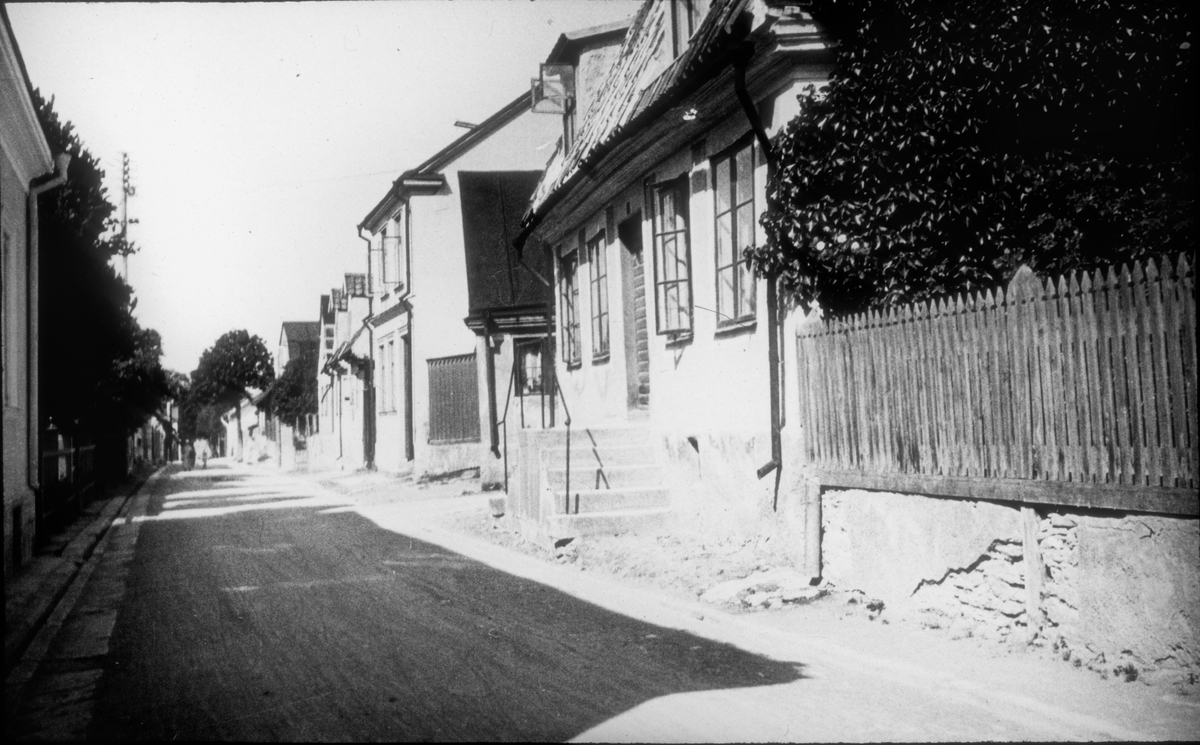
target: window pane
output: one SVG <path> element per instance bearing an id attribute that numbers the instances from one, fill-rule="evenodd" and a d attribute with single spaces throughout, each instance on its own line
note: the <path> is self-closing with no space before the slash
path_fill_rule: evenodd
<path id="1" fill-rule="evenodd" d="M 718 323 L 727 321 L 736 314 L 733 305 L 733 291 L 735 278 L 733 266 L 718 270 L 717 297 Z"/>
<path id="2" fill-rule="evenodd" d="M 737 209 L 737 243 L 733 252 L 733 260 L 738 261 L 743 261 L 743 249 L 754 245 L 754 225 L 753 204 L 749 203 Z"/>
<path id="3" fill-rule="evenodd" d="M 753 271 L 752 272 L 743 265 L 739 272 L 741 284 L 739 296 L 739 302 L 738 315 L 743 317 L 753 314 L 755 309 L 756 290 Z"/>
<path id="4" fill-rule="evenodd" d="M 724 159 L 716 163 L 715 185 L 716 197 L 716 208 L 718 215 L 730 209 L 730 159 Z"/>
<path id="5" fill-rule="evenodd" d="M 753 168 L 752 147 L 748 146 L 736 153 L 737 189 L 737 203 L 740 204 L 753 199 Z"/>
<path id="6" fill-rule="evenodd" d="M 718 267 L 725 266 L 731 263 L 732 251 L 732 215 L 727 213 L 716 220 L 716 254 Z"/>
<path id="7" fill-rule="evenodd" d="M 678 263 L 676 259 L 678 238 L 674 235 L 669 235 L 661 237 L 662 247 L 662 257 L 659 263 L 663 274 L 662 281 L 668 281 L 675 280 L 680 276 L 678 272 Z"/>

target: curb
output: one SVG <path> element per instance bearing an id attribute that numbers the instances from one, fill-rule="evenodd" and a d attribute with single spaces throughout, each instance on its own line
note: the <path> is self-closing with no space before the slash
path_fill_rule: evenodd
<path id="1" fill-rule="evenodd" d="M 36 591 L 10 614 L 6 608 L 3 673 L 6 680 L 17 665 L 33 640 L 53 613 L 110 528 L 117 516 L 150 479 L 161 473 L 162 469 L 158 468 L 133 483 L 126 493 L 112 498 L 97 517 L 62 549 L 61 553 L 49 560 L 55 565 L 41 580 Z"/>

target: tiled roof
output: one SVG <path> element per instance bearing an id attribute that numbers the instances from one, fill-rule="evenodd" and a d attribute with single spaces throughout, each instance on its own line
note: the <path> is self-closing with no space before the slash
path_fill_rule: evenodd
<path id="1" fill-rule="evenodd" d="M 668 42 L 669 3 L 656 0 L 647 0 L 635 17 L 623 44 L 616 63 L 583 119 L 577 139 L 568 152 L 550 163 L 532 198 L 530 207 L 523 221 L 523 232 L 527 234 L 553 202 L 552 198 L 579 173 L 601 156 L 627 132 L 636 130 L 637 119 L 683 84 L 692 73 L 726 45 L 734 31 L 734 24 L 751 0 L 713 0 L 709 11 L 690 40 L 688 48 L 651 80 L 645 79 L 654 73 L 652 66 L 661 45 Z"/>
<path id="2" fill-rule="evenodd" d="M 283 333 L 288 342 L 312 342 L 319 341 L 320 332 L 319 329 L 319 322 L 315 321 L 294 321 L 292 322 L 283 322 L 282 327 Z"/>

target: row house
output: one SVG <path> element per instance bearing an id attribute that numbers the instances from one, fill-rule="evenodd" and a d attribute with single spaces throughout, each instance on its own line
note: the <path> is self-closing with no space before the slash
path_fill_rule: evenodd
<path id="1" fill-rule="evenodd" d="M 317 375 L 318 411 L 317 433 L 307 438 L 308 468 L 350 470 L 374 467 L 374 420 L 368 413 L 373 410 L 374 390 L 368 321 L 372 314 L 367 275 L 360 273 L 346 273 L 342 287 L 332 289 L 329 296 L 322 296 L 320 320 L 319 371 L 313 371 Z"/>
<path id="2" fill-rule="evenodd" d="M 375 442 L 373 464 L 384 471 L 425 476 L 481 469 L 487 481 L 501 482 L 495 420 L 498 395 L 494 369 L 510 370 L 514 356 L 514 338 L 535 327 L 534 354 L 543 348 L 550 298 L 548 286 L 519 265 L 511 249 L 521 215 L 556 141 L 558 124 L 530 112 L 528 92 L 523 94 L 419 165 L 402 173 L 357 227 L 366 244 L 371 310 L 366 329 L 368 356 L 373 362 Z M 541 371 L 532 371 L 527 386 L 538 386 Z"/>
<path id="3" fill-rule="evenodd" d="M 776 299 L 772 284 L 748 269 L 742 249 L 760 243 L 773 136 L 798 112 L 798 96 L 807 86 L 825 83 L 832 62 L 827 43 L 807 15 L 788 4 L 758 0 L 646 0 L 624 35 L 606 42 L 602 50 L 541 68 L 540 107 L 560 117 L 562 144 L 537 185 L 516 244 L 524 256 L 540 252 L 551 257 L 557 298 L 555 375 L 573 427 L 568 432 L 521 432 L 520 472 L 508 495 L 508 511 L 518 524 L 542 535 L 565 536 L 665 521 L 672 515 L 718 535 L 752 535 L 779 529 L 779 496 L 795 492 L 778 484 L 785 449 L 796 445 L 785 429 L 796 403 L 782 393 L 793 374 L 780 360 L 794 358 L 794 315 Z"/>
<path id="4" fill-rule="evenodd" d="M 66 154 L 53 158 L 34 107 L 30 82 L 4 7 L 0 4 L 0 285 L 3 291 L 0 306 L 0 344 L 3 470 L 3 563 L 5 580 L 32 555 L 42 485 L 38 401 L 38 279 L 39 245 L 37 232 L 38 196 L 64 183 L 70 158 Z"/>

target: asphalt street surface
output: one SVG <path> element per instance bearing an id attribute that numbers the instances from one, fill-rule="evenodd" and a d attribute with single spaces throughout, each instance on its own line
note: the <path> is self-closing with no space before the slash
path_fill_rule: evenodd
<path id="1" fill-rule="evenodd" d="M 291 485 L 211 469 L 155 479 L 146 486 L 147 514 L 118 522 L 117 530 L 138 529 L 135 547 L 112 544 L 30 689 L 34 702 L 21 705 L 9 734 L 19 737 L 72 736 L 109 740 L 566 740 L 648 700 L 675 693 L 784 683 L 802 678 L 804 665 L 777 662 L 713 641 L 629 618 L 409 537 L 380 529 L 352 511 L 339 510 Z M 108 642 L 87 653 L 78 646 L 108 632 Z M 111 612 L 118 608 L 107 628 L 93 622 Z"/>
<path id="2" fill-rule="evenodd" d="M 26 655 L 22 675 L 6 680 L 6 736 L 11 740 L 363 741 L 432 740 L 754 741 L 1110 740 L 1191 739 L 1200 710 L 1188 702 L 1166 702 L 1160 693 L 1108 687 L 1078 677 L 1059 693 L 1051 679 L 992 666 L 983 676 L 960 677 L 939 667 L 907 663 L 846 634 L 771 629 L 768 616 L 758 622 L 675 601 L 440 530 L 428 516 L 485 499 L 458 495 L 453 484 L 427 490 L 394 481 L 358 488 L 343 479 L 336 492 L 304 479 L 212 463 L 207 470 L 159 472 L 124 509 Z"/>

